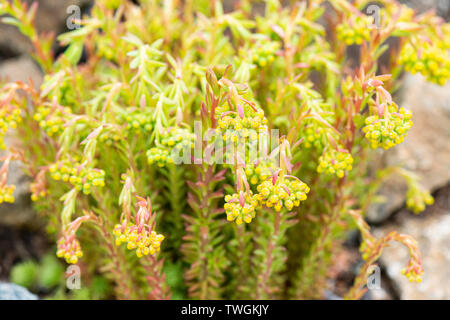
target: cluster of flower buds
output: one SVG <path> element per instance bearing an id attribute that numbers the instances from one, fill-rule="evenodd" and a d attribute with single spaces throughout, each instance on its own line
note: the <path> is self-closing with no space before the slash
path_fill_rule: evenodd
<path id="1" fill-rule="evenodd" d="M 260 201 L 268 207 L 273 207 L 278 213 L 284 207 L 290 212 L 294 207 L 298 207 L 301 201 L 307 200 L 307 194 L 310 189 L 304 182 L 296 179 L 287 179 L 287 177 L 279 178 L 273 177 L 273 178 L 265 181 L 257 187 L 259 193 Z"/>
<path id="2" fill-rule="evenodd" d="M 246 166 L 245 171 L 246 177 L 250 184 L 254 186 L 259 184 L 268 179 L 272 175 L 275 170 L 275 166 L 272 162 L 268 161 L 261 161 L 261 162 Z"/>
<path id="3" fill-rule="evenodd" d="M 401 270 L 401 274 L 407 277 L 410 282 L 416 282 L 420 283 L 422 280 L 422 276 L 424 272 L 423 267 L 419 264 L 415 264 L 411 259 L 407 267 Z"/>
<path id="4" fill-rule="evenodd" d="M 428 192 L 417 187 L 413 187 L 408 190 L 407 195 L 407 199 L 406 203 L 407 207 L 411 210 L 416 214 L 417 214 L 425 210 L 426 205 L 431 205 L 434 203 L 434 199 L 429 192 Z"/>
<path id="5" fill-rule="evenodd" d="M 22 120 L 20 114 L 20 109 L 16 108 L 4 107 L 0 109 L 0 147 L 1 149 L 5 149 L 5 144 L 4 146 L 3 138 L 9 128 L 16 129 L 18 122 L 19 124 Z"/>
<path id="6" fill-rule="evenodd" d="M 313 148 L 313 147 L 319 150 L 323 149 L 325 147 L 322 138 L 325 133 L 325 129 L 323 127 L 317 126 L 308 126 L 304 132 L 304 137 L 305 139 L 303 143 L 303 146 L 308 149 Z"/>
<path id="7" fill-rule="evenodd" d="M 411 119 L 412 117 L 412 112 L 402 107 L 397 111 L 398 108 L 392 103 L 382 117 L 378 115 L 369 116 L 365 121 L 366 126 L 363 129 L 365 136 L 370 142 L 373 149 L 380 147 L 388 149 L 402 142 L 406 136 L 408 130 L 412 127 L 413 123 Z"/>
<path id="8" fill-rule="evenodd" d="M 448 52 L 448 48 L 442 48 L 436 45 L 433 45 L 428 42 L 421 42 L 420 44 L 420 48 L 416 48 L 410 43 L 405 44 L 402 49 L 400 54 L 399 63 L 404 66 L 405 70 L 413 74 L 420 73 L 429 81 L 443 86 L 449 78 L 450 80 L 450 57 Z"/>
<path id="9" fill-rule="evenodd" d="M 343 41 L 347 45 L 351 45 L 355 44 L 360 45 L 365 41 L 370 40 L 370 31 L 374 24 L 374 20 L 373 17 L 364 15 L 355 15 L 347 22 L 342 23 L 337 26 L 337 34 L 338 40 Z"/>
<path id="10" fill-rule="evenodd" d="M 79 241 L 76 239 L 75 234 L 72 234 L 68 236 L 63 236 L 58 240 L 57 245 L 57 251 L 56 255 L 60 258 L 64 258 L 68 264 L 75 264 L 79 261 L 77 260 L 83 256 L 83 255 Z"/>
<path id="11" fill-rule="evenodd" d="M 98 139 L 100 142 L 110 146 L 118 142 L 121 138 L 119 134 L 117 133 L 112 132 L 108 131 L 102 131 L 99 136 Z"/>
<path id="12" fill-rule="evenodd" d="M 37 201 L 40 199 L 44 198 L 47 194 L 48 193 L 44 190 L 39 190 L 39 189 L 35 183 L 31 183 L 30 186 L 31 196 L 31 200 L 33 201 Z"/>
<path id="13" fill-rule="evenodd" d="M 16 186 L 14 185 L 5 185 L 1 187 L 0 188 L 0 204 L 4 202 L 7 203 L 14 203 L 15 199 L 13 195 L 13 193 L 15 190 Z"/>
<path id="14" fill-rule="evenodd" d="M 64 131 L 64 125 L 66 121 L 64 114 L 71 114 L 72 112 L 70 108 L 68 107 L 55 108 L 46 106 L 40 106 L 37 110 L 33 117 L 38 122 L 40 127 L 50 136 L 59 135 Z"/>
<path id="15" fill-rule="evenodd" d="M 23 159 L 21 154 L 13 150 L 7 157 L 2 157 L 1 161 L 3 162 L 0 168 L 0 204 L 4 202 L 9 203 L 14 203 L 15 199 L 13 195 L 16 187 L 15 185 L 9 185 L 7 184 L 9 173 L 9 165 L 12 160 L 21 160 Z"/>
<path id="16" fill-rule="evenodd" d="M 32 201 L 37 201 L 40 199 L 44 198 L 47 194 L 46 179 L 45 180 L 46 169 L 41 169 L 36 176 L 34 181 L 30 184 L 31 198 Z"/>
<path id="17" fill-rule="evenodd" d="M 262 68 L 266 67 L 266 66 L 271 64 L 275 60 L 276 53 L 280 46 L 279 42 L 266 40 L 266 41 L 259 41 L 251 51 L 251 59 L 252 63 Z"/>
<path id="18" fill-rule="evenodd" d="M 152 208 L 150 198 L 145 199 L 137 196 L 138 202 L 138 210 L 134 219 L 135 223 L 131 222 L 131 213 L 129 209 L 129 201 L 122 202 L 126 215 L 122 223 L 115 226 L 113 233 L 115 236 L 115 240 L 117 247 L 123 243 L 127 243 L 127 249 L 132 250 L 136 249 L 136 255 L 140 258 L 146 255 L 152 255 L 160 250 L 161 243 L 164 239 L 163 234 L 157 234 L 155 230 L 155 217 L 153 212 L 152 214 Z M 131 186 L 129 185 L 125 187 L 129 188 Z"/>
<path id="19" fill-rule="evenodd" d="M 160 247 L 161 243 L 164 239 L 164 236 L 148 229 L 149 228 L 144 227 L 140 227 L 130 223 L 124 228 L 121 224 L 116 225 L 113 232 L 115 236 L 115 242 L 117 246 L 121 245 L 123 243 L 127 243 L 127 249 L 132 250 L 136 249 L 136 255 L 140 258 L 145 255 L 152 255 L 156 252 L 160 251 Z"/>
<path id="20" fill-rule="evenodd" d="M 50 166 L 49 171 L 53 179 L 57 181 L 61 180 L 66 182 L 70 182 L 76 190 L 81 191 L 85 194 L 90 194 L 92 190 L 92 187 L 104 187 L 105 185 L 104 179 L 105 175 L 105 171 L 100 169 L 92 168 L 87 168 L 77 163 L 73 165 L 68 161 L 61 161 Z"/>
<path id="21" fill-rule="evenodd" d="M 173 163 L 173 159 L 172 158 L 169 154 L 169 150 L 167 149 L 157 147 L 153 147 L 147 151 L 147 158 L 148 164 L 155 164 L 160 167 L 164 167 L 165 165 Z"/>
<path id="22" fill-rule="evenodd" d="M 175 163 L 172 154 L 179 155 L 180 151 L 188 149 L 190 150 L 194 148 L 195 139 L 195 135 L 188 130 L 189 129 L 175 127 L 171 127 L 161 131 L 160 135 L 161 141 L 160 141 L 162 146 L 158 147 L 153 147 L 147 151 L 147 159 L 149 164 L 155 164 L 160 167 L 164 167 L 165 165 Z"/>
<path id="23" fill-rule="evenodd" d="M 154 122 L 152 119 L 152 114 L 149 112 L 143 112 L 139 110 L 135 110 L 135 111 L 127 113 L 126 115 L 119 115 L 119 121 L 125 124 L 128 130 L 134 133 L 138 133 L 147 134 L 151 133 L 154 127 Z"/>
<path id="24" fill-rule="evenodd" d="M 317 173 L 335 174 L 340 178 L 344 177 L 346 171 L 352 171 L 353 158 L 351 154 L 347 150 L 339 149 L 338 150 L 332 149 L 328 149 L 319 159 L 319 164 L 317 168 Z"/>
<path id="25" fill-rule="evenodd" d="M 116 56 L 116 52 L 115 51 L 113 46 L 112 48 L 111 41 L 108 39 L 103 38 L 105 37 L 98 37 L 96 40 L 96 52 L 98 56 L 106 59 L 109 60 L 113 61 Z"/>
<path id="26" fill-rule="evenodd" d="M 258 195 L 254 195 L 249 192 L 244 193 L 242 190 L 239 194 L 227 195 L 225 197 L 225 203 L 224 207 L 227 217 L 227 221 L 235 221 L 238 226 L 244 222 L 250 223 L 255 216 L 255 209 L 259 206 Z"/>
<path id="27" fill-rule="evenodd" d="M 226 111 L 221 111 L 225 108 L 218 108 L 217 113 L 219 115 L 218 126 L 218 131 L 222 133 L 224 140 L 238 141 L 240 139 L 244 139 L 257 140 L 259 134 L 267 131 L 267 118 L 265 118 L 264 111 L 260 109 L 256 111 L 251 106 L 245 105 L 243 108 L 242 112 Z"/>
<path id="28" fill-rule="evenodd" d="M 188 148 L 190 149 L 194 148 L 195 138 L 195 134 L 191 133 L 188 129 L 175 127 L 171 127 L 161 132 L 161 143 L 165 146 L 176 150 L 180 150 L 184 148 Z"/>

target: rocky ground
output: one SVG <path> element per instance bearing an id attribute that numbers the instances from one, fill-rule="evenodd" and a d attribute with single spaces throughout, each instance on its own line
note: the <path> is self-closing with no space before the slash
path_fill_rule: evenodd
<path id="1" fill-rule="evenodd" d="M 412 235 L 418 242 L 422 253 L 425 275 L 422 284 L 409 284 L 407 280 L 400 275 L 400 269 L 407 263 L 407 252 L 404 247 L 393 245 L 384 252 L 380 259 L 382 282 L 382 289 L 369 291 L 365 298 L 372 299 L 450 299 L 450 271 L 447 267 L 450 263 L 450 146 L 450 82 L 444 88 L 427 83 L 419 76 L 406 75 L 404 81 L 404 85 L 399 95 L 400 103 L 413 111 L 415 124 L 404 143 L 378 158 L 379 164 L 384 165 L 400 164 L 415 171 L 421 178 L 424 185 L 432 190 L 436 199 L 436 203 L 418 216 L 404 209 L 406 186 L 402 180 L 395 178 L 385 183 L 380 192 L 386 202 L 372 206 L 367 214 L 367 219 L 374 231 L 375 235 L 380 236 L 392 230 Z M 17 204 L 0 206 L 0 281 L 7 280 L 11 266 L 19 261 L 40 257 L 50 246 L 42 230 L 42 225 L 31 208 L 28 191 L 28 179 L 21 173 L 20 164 L 15 163 L 10 174 L 11 182 L 18 185 L 16 196 Z M 42 80 L 42 75 L 40 70 L 27 54 L 30 44 L 12 27 L 0 25 L 0 79 L 20 80 L 26 81 L 31 77 L 37 86 Z M 341 296 L 348 289 L 361 263 L 358 251 L 358 237 L 355 233 L 346 243 L 346 249 L 337 256 L 338 265 L 334 271 L 334 279 L 331 284 L 330 298 Z M 85 11 L 89 6 L 90 0 L 41 0 L 38 13 L 38 26 L 40 30 L 59 33 L 65 30 L 66 9 L 69 4 L 79 4 Z M 449 21 L 450 15 L 450 2 L 446 0 L 411 0 L 407 2 L 422 12 L 435 7 L 440 15 Z M 10 145 L 15 143 L 10 139 Z M 55 51 L 59 50 L 55 44 Z"/>

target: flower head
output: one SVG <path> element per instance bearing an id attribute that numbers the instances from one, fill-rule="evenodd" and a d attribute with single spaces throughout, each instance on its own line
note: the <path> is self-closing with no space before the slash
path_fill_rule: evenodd
<path id="1" fill-rule="evenodd" d="M 317 172 L 321 173 L 332 174 L 336 174 L 340 178 L 344 177 L 345 171 L 349 171 L 352 169 L 353 159 L 352 155 L 346 150 L 341 149 L 337 150 L 333 149 L 328 149 L 319 159 L 319 164 L 317 168 Z"/>
<path id="2" fill-rule="evenodd" d="M 40 127 L 50 136 L 57 136 L 61 134 L 64 130 L 64 125 L 66 122 L 66 116 L 72 114 L 72 110 L 68 107 L 54 106 L 53 107 L 47 106 L 39 106 L 36 113 L 34 114 L 33 118 L 38 122 Z"/>
<path id="3" fill-rule="evenodd" d="M 239 225 L 243 223 L 243 222 L 250 223 L 255 216 L 255 209 L 259 206 L 258 195 L 254 195 L 249 192 L 244 193 L 242 190 L 239 194 L 237 193 L 230 195 L 225 196 L 225 202 L 224 208 L 227 215 L 227 221 L 235 221 Z"/>
<path id="4" fill-rule="evenodd" d="M 119 121 L 126 125 L 128 131 L 134 134 L 150 134 L 155 126 L 154 124 L 154 120 L 152 119 L 153 111 L 149 111 L 133 110 L 135 111 L 130 111 L 125 114 L 119 114 Z"/>
<path id="5" fill-rule="evenodd" d="M 251 62 L 261 68 L 263 68 L 269 65 L 274 61 L 276 53 L 280 46 L 279 42 L 267 40 L 261 40 L 252 48 L 250 56 L 251 58 Z"/>
<path id="6" fill-rule="evenodd" d="M 15 199 L 13 195 L 13 193 L 15 190 L 16 186 L 14 185 L 5 185 L 1 187 L 0 188 L 0 203 L 6 202 L 7 203 L 14 203 Z"/>
<path id="7" fill-rule="evenodd" d="M 289 175 L 284 177 L 276 178 L 267 180 L 260 184 L 257 188 L 261 202 L 268 207 L 273 207 L 278 213 L 283 207 L 290 211 L 295 207 L 299 206 L 301 202 L 307 199 L 307 194 L 310 189 L 305 183 L 297 179 L 291 179 Z"/>
<path id="8" fill-rule="evenodd" d="M 370 38 L 370 30 L 374 23 L 373 17 L 369 16 L 361 15 L 354 16 L 346 22 L 342 23 L 337 26 L 337 34 L 338 40 L 343 41 L 347 45 L 351 45 L 356 44 L 361 45 L 364 41 L 368 41 Z"/>
<path id="9" fill-rule="evenodd" d="M 443 86 L 449 78 L 450 80 L 450 58 L 447 47 L 439 45 L 439 41 L 436 39 L 437 44 L 433 44 L 428 41 L 424 41 L 419 39 L 414 39 L 415 44 L 409 43 L 404 45 L 400 53 L 399 63 L 404 65 L 405 70 L 413 74 L 420 73 L 430 81 Z"/>
<path id="10" fill-rule="evenodd" d="M 0 149 L 5 149 L 5 144 L 4 146 L 3 138 L 9 128 L 15 129 L 16 128 L 18 123 L 19 123 L 23 120 L 22 119 L 20 115 L 20 109 L 16 108 L 13 108 L 9 106 L 5 106 L 7 107 L 1 107 L 0 110 Z"/>
<path id="11" fill-rule="evenodd" d="M 171 149 L 180 150 L 184 148 L 194 148 L 195 135 L 185 128 L 171 127 L 162 131 L 161 136 L 161 143 L 165 146 Z"/>
<path id="12" fill-rule="evenodd" d="M 411 119 L 412 117 L 412 112 L 403 107 L 398 111 L 396 105 L 391 104 L 385 114 L 381 116 L 377 115 L 369 116 L 365 121 L 366 126 L 363 129 L 365 136 L 370 142 L 371 148 L 381 147 L 385 149 L 388 149 L 402 142 L 406 136 L 413 123 Z"/>
<path id="13" fill-rule="evenodd" d="M 245 173 L 248 181 L 249 181 L 250 185 L 254 186 L 258 185 L 270 177 L 275 169 L 275 165 L 272 162 L 268 161 L 261 161 L 261 162 L 253 164 L 254 165 L 247 165 L 245 169 Z"/>
<path id="14" fill-rule="evenodd" d="M 76 190 L 81 191 L 85 194 L 90 194 L 93 187 L 104 187 L 105 185 L 104 179 L 105 175 L 105 171 L 100 169 L 92 168 L 88 168 L 84 165 L 77 162 L 73 164 L 69 161 L 60 161 L 60 162 L 53 164 L 49 169 L 52 178 L 57 181 L 61 180 L 67 182 L 73 185 Z"/>
<path id="15" fill-rule="evenodd" d="M 149 164 L 155 164 L 159 167 L 163 167 L 169 164 L 174 164 L 174 155 L 178 155 L 180 151 L 189 150 L 194 149 L 195 135 L 185 128 L 169 127 L 169 128 L 162 130 L 160 134 L 161 141 L 161 146 L 153 147 L 147 151 L 147 160 Z"/>
<path id="16" fill-rule="evenodd" d="M 72 264 L 76 264 L 83 255 L 80 243 L 76 237 L 76 232 L 80 227 L 82 223 L 91 220 L 95 219 L 93 213 L 86 213 L 79 217 L 63 226 L 62 235 L 57 242 L 57 251 L 56 253 L 57 257 L 65 259 L 67 263 Z"/>
<path id="17" fill-rule="evenodd" d="M 313 147 L 319 150 L 323 149 L 325 147 L 322 138 L 325 134 L 325 129 L 319 126 L 318 126 L 313 125 L 306 128 L 303 135 L 305 139 L 304 138 L 303 146 L 308 149 L 313 148 Z"/>
<path id="18" fill-rule="evenodd" d="M 235 111 L 230 110 L 228 106 L 224 106 L 220 108 L 217 108 L 216 113 L 218 116 L 218 125 L 217 130 L 223 134 L 224 140 L 229 140 L 236 141 L 243 139 L 257 140 L 260 133 L 266 132 L 268 120 L 264 115 L 264 111 L 256 108 L 249 104 L 238 105 L 239 110 Z"/>
<path id="19" fill-rule="evenodd" d="M 147 151 L 147 160 L 148 164 L 155 164 L 160 167 L 164 167 L 165 165 L 173 163 L 173 159 L 170 157 L 168 149 L 153 147 Z"/>
<path id="20" fill-rule="evenodd" d="M 148 228 L 140 228 L 137 224 L 130 223 L 124 228 L 121 224 L 116 225 L 113 232 L 115 236 L 115 241 L 118 246 L 123 243 L 127 243 L 127 249 L 132 250 L 136 249 L 136 254 L 139 258 L 143 256 L 148 254 L 152 255 L 160 250 L 160 246 L 162 241 L 164 240 L 164 236 L 153 231 Z"/>
<path id="21" fill-rule="evenodd" d="M 115 236 L 115 242 L 117 246 L 121 245 L 123 243 L 127 243 L 127 249 L 132 250 L 136 250 L 136 255 L 140 258 L 146 255 L 152 255 L 160 250 L 161 243 L 165 237 L 161 234 L 157 234 L 155 230 L 155 216 L 152 210 L 150 199 L 145 199 L 137 196 L 138 202 L 138 210 L 134 219 L 134 222 L 129 221 L 127 217 L 123 220 L 122 224 L 117 224 L 112 232 Z"/>
<path id="22" fill-rule="evenodd" d="M 79 258 L 83 257 L 83 251 L 82 253 L 80 242 L 76 238 L 74 234 L 67 236 L 68 235 L 63 236 L 58 240 L 57 245 L 57 254 L 56 252 L 57 257 L 65 259 L 67 263 L 72 264 L 76 264 Z"/>
<path id="23" fill-rule="evenodd" d="M 408 190 L 406 203 L 407 207 L 411 210 L 416 214 L 417 214 L 425 210 L 426 205 L 432 205 L 434 202 L 434 200 L 430 193 L 417 187 L 413 187 Z"/>

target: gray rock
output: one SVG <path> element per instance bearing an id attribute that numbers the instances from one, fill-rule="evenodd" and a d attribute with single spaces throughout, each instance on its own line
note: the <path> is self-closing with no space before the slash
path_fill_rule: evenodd
<path id="1" fill-rule="evenodd" d="M 448 21 L 450 18 L 450 2 L 447 0 L 400 0 L 400 2 L 404 3 L 411 7 L 415 9 L 420 13 L 422 13 L 431 9 L 437 10 L 436 11 L 436 13 L 444 18 Z"/>
<path id="2" fill-rule="evenodd" d="M 34 225 L 32 224 L 41 225 L 38 223 L 38 218 L 33 210 L 31 205 L 29 185 L 29 178 L 23 173 L 21 161 L 12 161 L 9 168 L 8 184 L 12 184 L 16 186 L 16 190 L 14 192 L 15 202 L 11 204 L 7 203 L 2 203 L 0 206 L 0 224 L 8 226 L 17 226 Z"/>
<path id="3" fill-rule="evenodd" d="M 66 21 L 69 17 L 71 13 L 67 13 L 67 8 L 71 5 L 75 5 L 79 6 L 81 10 L 93 2 L 92 0 L 39 0 L 38 10 L 36 16 L 36 26 L 38 31 L 47 33 L 54 31 L 55 35 L 67 31 L 66 25 Z M 19 32 L 16 27 L 3 24 L 0 24 L 0 59 L 3 58 L 13 57 L 21 54 L 30 52 L 32 48 L 30 41 Z M 31 4 L 35 0 L 27 0 L 25 1 Z"/>
<path id="4" fill-rule="evenodd" d="M 395 222 L 374 230 L 374 234 L 378 237 L 384 235 L 393 230 L 397 230 L 398 232 L 411 235 L 417 240 L 421 254 L 421 259 L 424 269 L 423 281 L 420 283 L 410 283 L 407 278 L 401 275 L 401 269 L 407 265 L 409 257 L 407 249 L 402 244 L 394 243 L 384 250 L 380 258 L 380 262 L 385 266 L 387 276 L 393 281 L 401 299 L 450 299 L 450 270 L 448 266 L 450 263 L 450 223 L 449 194 L 448 187 L 446 192 L 438 198 L 435 205 L 418 216 L 414 216 L 405 210 L 399 213 L 395 218 Z"/>
<path id="5" fill-rule="evenodd" d="M 26 289 L 22 287 L 15 284 L 7 283 L 0 283 L 0 300 L 38 300 L 37 296 L 31 293 Z"/>
<path id="6" fill-rule="evenodd" d="M 384 288 L 385 284 L 382 282 L 381 288 L 373 289 L 367 291 L 367 300 L 393 300 L 393 298 L 392 296 L 386 288 Z"/>
<path id="7" fill-rule="evenodd" d="M 0 224 L 11 226 L 31 225 L 36 222 L 36 216 L 31 208 L 29 186 L 29 178 L 22 172 L 20 161 L 12 161 L 9 168 L 9 179 L 8 183 L 16 185 L 16 189 L 14 193 L 16 199 L 14 204 L 8 204 L 4 203 L 0 205 Z M 21 57 L 14 59 L 9 59 L 0 65 L 0 79 L 8 79 L 11 81 L 22 81 L 27 82 L 31 78 L 36 87 L 40 86 L 42 79 L 42 74 L 40 70 L 31 58 L 25 57 Z M 17 145 L 14 135 L 14 131 L 10 131 L 5 138 L 5 146 L 9 147 Z M 0 156 L 4 155 L 6 151 L 1 151 Z"/>
<path id="8" fill-rule="evenodd" d="M 422 185 L 429 190 L 436 190 L 448 184 L 450 180 L 450 162 L 448 158 L 450 151 L 450 81 L 443 87 L 426 82 L 420 75 L 413 76 L 409 74 L 405 76 L 404 85 L 400 94 L 399 105 L 412 110 L 414 124 L 403 143 L 385 152 L 378 160 L 378 165 L 399 165 L 415 172 L 420 176 Z M 382 223 L 392 212 L 404 205 L 407 187 L 403 179 L 393 175 L 381 188 L 379 194 L 385 198 L 385 203 L 372 205 L 367 212 L 367 217 L 370 223 Z"/>
<path id="9" fill-rule="evenodd" d="M 19 56 L 21 57 L 6 60 L 0 63 L 0 80 L 11 81 L 20 81 L 28 83 L 30 78 L 31 78 L 36 88 L 39 87 L 42 82 L 43 78 L 42 73 L 38 65 L 30 58 L 26 56 Z"/>

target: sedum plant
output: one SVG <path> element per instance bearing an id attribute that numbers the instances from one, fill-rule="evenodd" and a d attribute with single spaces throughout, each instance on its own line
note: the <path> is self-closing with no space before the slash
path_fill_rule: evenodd
<path id="1" fill-rule="evenodd" d="M 55 254 L 70 264 L 82 265 L 83 278 L 102 273 L 114 287 L 114 296 L 123 299 L 322 299 L 333 260 L 348 232 L 358 227 L 362 235 L 360 252 L 365 262 L 346 298 L 357 299 L 364 295 L 368 271 L 391 240 L 403 243 L 412 256 L 403 273 L 412 281 L 420 281 L 423 274 L 417 244 L 411 237 L 394 232 L 378 239 L 371 234 L 363 217 L 383 179 L 394 173 L 405 178 L 409 186 L 407 206 L 417 214 L 434 200 L 419 184 L 417 177 L 403 168 L 389 167 L 370 175 L 369 166 L 373 153 L 388 150 L 405 140 L 414 118 L 407 106 L 398 106 L 391 96 L 399 86 L 402 71 L 418 73 L 441 86 L 450 78 L 450 26 L 431 13 L 420 15 L 394 0 L 380 0 L 377 19 L 362 13 L 370 1 L 310 0 L 283 6 L 276 0 L 235 2 L 233 10 L 226 13 L 220 1 L 97 0 L 89 15 L 72 23 L 80 27 L 56 37 L 66 51 L 56 58 L 52 52 L 53 34 L 39 34 L 34 27 L 36 5 L 28 6 L 18 0 L 0 2 L 2 21 L 16 26 L 34 43 L 33 55 L 46 75 L 38 90 L 32 83 L 4 82 L 0 90 L 1 137 L 14 128 L 20 143 L 8 151 L 0 171 L 0 202 L 14 202 L 14 186 L 8 184 L 8 163 L 20 160 L 32 181 L 30 188 L 35 210 L 47 220 L 47 231 L 57 244 Z M 385 41 L 395 37 L 397 45 L 390 49 Z M 348 54 L 350 46 L 359 52 L 357 59 Z M 380 64 L 381 55 L 387 55 L 388 63 Z"/>

